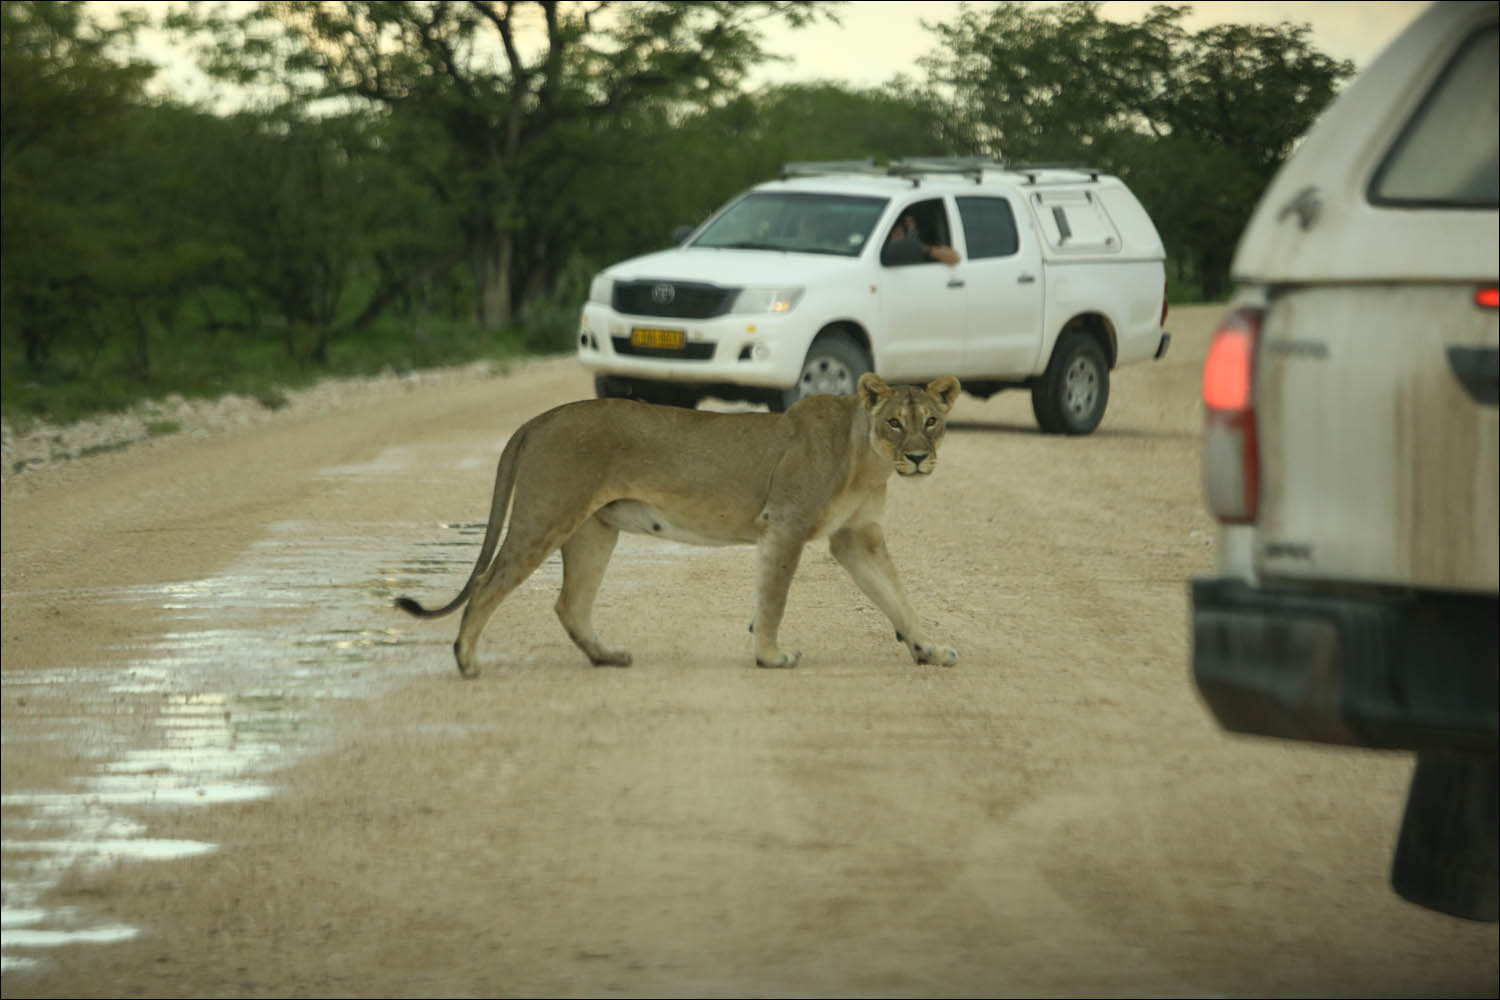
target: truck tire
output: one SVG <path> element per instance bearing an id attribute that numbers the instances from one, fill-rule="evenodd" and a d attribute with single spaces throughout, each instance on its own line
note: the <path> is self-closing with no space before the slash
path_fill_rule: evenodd
<path id="1" fill-rule="evenodd" d="M 846 395 L 855 393 L 860 378 L 873 369 L 865 350 L 849 336 L 841 332 L 829 331 L 817 336 L 808 352 L 797 385 L 772 396 L 769 408 L 774 412 L 783 412 L 800 399 L 812 395 Z"/>
<path id="2" fill-rule="evenodd" d="M 1090 335 L 1079 333 L 1064 333 L 1059 338 L 1046 370 L 1033 384 L 1031 390 L 1033 412 L 1040 428 L 1049 434 L 1085 435 L 1092 432 L 1100 423 L 1108 403 L 1109 389 L 1109 366 L 1097 342 Z"/>
<path id="3" fill-rule="evenodd" d="M 628 398 L 650 403 L 688 408 L 695 408 L 700 398 L 696 392 L 675 387 L 669 384 L 654 383 L 641 380 L 627 379 L 600 375 L 595 377 L 595 390 L 597 398 Z"/>

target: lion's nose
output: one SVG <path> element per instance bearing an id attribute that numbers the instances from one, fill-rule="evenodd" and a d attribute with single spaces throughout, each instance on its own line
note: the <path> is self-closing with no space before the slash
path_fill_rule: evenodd
<path id="1" fill-rule="evenodd" d="M 920 466 L 923 461 L 927 459 L 928 453 L 906 453 L 905 458 L 914 465 Z"/>

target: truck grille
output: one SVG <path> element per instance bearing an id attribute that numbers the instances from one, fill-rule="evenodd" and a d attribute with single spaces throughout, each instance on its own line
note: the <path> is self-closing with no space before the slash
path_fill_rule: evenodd
<path id="1" fill-rule="evenodd" d="M 739 289 L 699 283 L 644 281 L 615 283 L 613 294 L 613 308 L 624 315 L 650 316 L 683 319 L 706 319 L 719 316 L 728 312 Z"/>
<path id="2" fill-rule="evenodd" d="M 639 357 L 698 361 L 706 361 L 713 357 L 716 345 L 712 342 L 689 342 L 680 350 L 638 347 L 632 344 L 629 337 L 616 336 L 612 338 L 616 354 Z"/>

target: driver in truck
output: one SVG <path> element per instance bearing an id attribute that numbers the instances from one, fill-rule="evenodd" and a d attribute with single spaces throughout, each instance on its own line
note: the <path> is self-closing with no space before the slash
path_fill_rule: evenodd
<path id="1" fill-rule="evenodd" d="M 902 216 L 893 227 L 882 250 L 881 263 L 888 265 L 901 265 L 937 261 L 953 266 L 960 262 L 959 254 L 949 246 L 929 245 L 922 242 L 917 224 L 913 216 L 908 214 Z"/>

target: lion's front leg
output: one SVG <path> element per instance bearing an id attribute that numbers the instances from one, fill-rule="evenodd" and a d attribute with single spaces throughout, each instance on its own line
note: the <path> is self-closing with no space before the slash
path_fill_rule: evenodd
<path id="1" fill-rule="evenodd" d="M 784 612 L 790 584 L 799 563 L 803 542 L 802 536 L 772 529 L 765 532 L 758 544 L 757 581 L 752 627 L 756 664 L 764 668 L 790 668 L 796 665 L 801 655 L 799 651 L 783 652 L 777 644 L 778 631 Z"/>
<path id="2" fill-rule="evenodd" d="M 926 636 L 902 587 L 884 542 L 883 531 L 878 523 L 872 521 L 842 529 L 830 538 L 830 548 L 833 555 L 849 573 L 859 587 L 886 615 L 896 629 L 897 639 L 905 644 L 916 663 L 952 666 L 958 661 L 958 652 L 951 647 L 933 642 Z"/>

